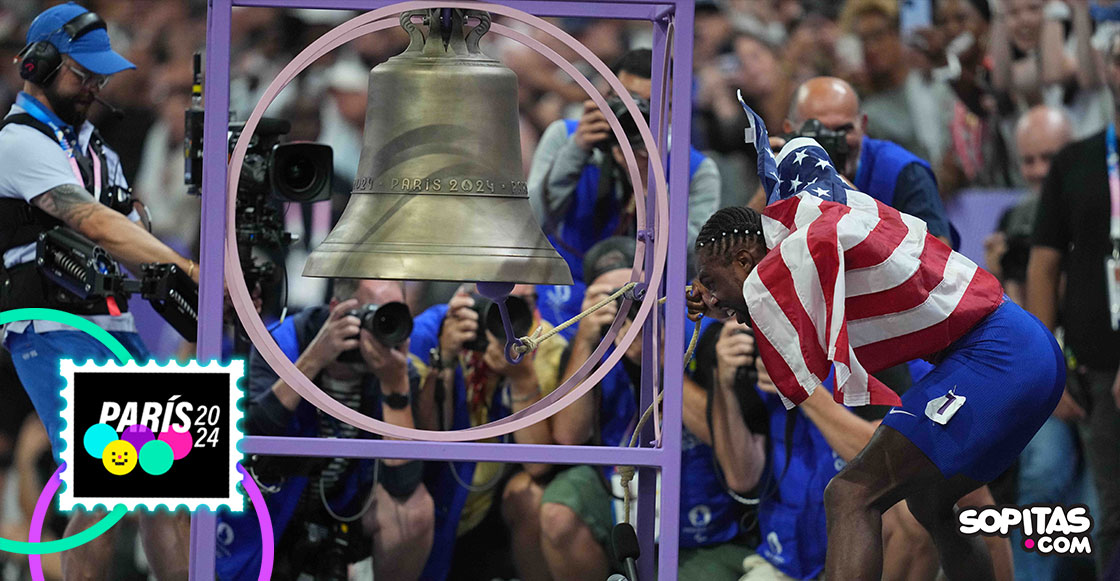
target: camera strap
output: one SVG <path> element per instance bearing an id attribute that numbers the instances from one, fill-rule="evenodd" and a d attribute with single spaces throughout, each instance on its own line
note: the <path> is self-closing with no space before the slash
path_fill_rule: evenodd
<path id="1" fill-rule="evenodd" d="M 1106 159 L 1110 197 L 1110 225 L 1109 232 L 1112 245 L 1112 253 L 1105 259 L 1106 281 L 1110 310 L 1110 320 L 1113 331 L 1120 331 L 1120 155 L 1118 151 L 1115 124 L 1109 124 L 1106 134 L 1106 141 L 1107 153 Z"/>

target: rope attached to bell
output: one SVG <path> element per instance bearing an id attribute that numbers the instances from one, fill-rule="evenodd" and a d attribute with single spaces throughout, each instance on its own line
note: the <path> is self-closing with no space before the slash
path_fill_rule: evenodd
<path id="1" fill-rule="evenodd" d="M 569 327 L 616 300 L 637 286 L 636 282 L 629 282 L 607 297 L 565 322 L 544 333 L 541 325 L 529 336 L 521 337 L 511 349 L 515 352 L 522 355 L 535 350 L 544 342 Z M 633 466 L 617 466 L 623 491 L 623 518 L 626 523 L 630 523 L 630 507 L 633 501 L 629 486 L 635 475 L 637 469 Z M 664 394 L 663 388 L 658 393 L 655 399 L 642 414 L 632 434 L 628 447 L 636 447 L 640 433 L 652 415 L 656 406 L 661 404 Z M 694 324 L 693 332 L 684 355 L 684 367 L 688 366 L 692 359 L 701 329 L 701 323 L 698 319 Z M 657 302 L 662 305 L 668 297 L 661 297 Z M 686 293 L 690 293 L 693 289 L 691 285 L 685 287 Z"/>

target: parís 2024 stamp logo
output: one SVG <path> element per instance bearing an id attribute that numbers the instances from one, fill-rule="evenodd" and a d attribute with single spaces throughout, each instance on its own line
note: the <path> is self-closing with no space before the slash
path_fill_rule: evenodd
<path id="1" fill-rule="evenodd" d="M 152 511 L 161 504 L 172 510 L 182 504 L 192 511 L 205 504 L 213 511 L 223 506 L 235 511 L 243 510 L 243 497 L 235 487 L 241 476 L 234 467 L 240 456 L 237 450 L 240 433 L 242 388 L 238 385 L 245 373 L 244 362 L 237 359 L 228 364 L 176 364 L 136 363 L 99 365 L 89 362 L 61 361 L 61 373 L 66 382 L 62 392 L 65 447 L 61 456 L 66 465 L 61 477 L 66 484 L 60 496 L 60 510 L 124 504 L 130 511 L 142 506 Z"/>

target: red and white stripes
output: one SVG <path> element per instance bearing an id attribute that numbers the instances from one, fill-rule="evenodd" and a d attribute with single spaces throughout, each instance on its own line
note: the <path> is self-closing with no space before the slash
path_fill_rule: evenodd
<path id="1" fill-rule="evenodd" d="M 835 399 L 847 405 L 899 405 L 898 396 L 868 373 L 943 350 L 999 305 L 1003 291 L 996 278 L 928 234 L 922 220 L 902 213 L 860 192 L 848 189 L 846 205 L 803 194 L 769 205 L 763 215 L 763 229 L 769 252 L 748 277 L 743 289 L 762 357 L 788 408 L 800 403 L 820 385 L 834 365 L 836 374 Z"/>

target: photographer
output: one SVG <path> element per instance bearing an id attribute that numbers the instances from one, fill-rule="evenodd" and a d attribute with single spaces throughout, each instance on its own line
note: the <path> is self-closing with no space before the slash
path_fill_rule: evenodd
<path id="1" fill-rule="evenodd" d="M 504 358 L 505 336 L 496 336 L 497 311 L 488 300 L 462 289 L 446 304 L 433 306 L 417 317 L 410 344 L 414 357 L 427 363 L 421 408 L 421 426 L 428 429 L 464 429 L 494 421 L 527 408 L 558 387 L 561 356 L 567 342 L 555 336 L 514 365 Z M 550 465 L 525 463 L 515 474 L 507 464 L 487 462 L 430 462 L 424 477 L 436 505 L 435 545 L 443 550 L 433 551 L 422 578 L 467 580 L 517 577 L 527 580 L 546 578 L 540 549 L 538 508 L 543 484 L 551 475 Z M 552 328 L 537 312 L 532 286 L 517 285 L 506 302 L 515 335 L 524 336 L 537 327 Z M 554 444 L 552 420 L 545 420 L 512 433 L 512 441 L 521 444 Z M 516 573 L 510 571 L 506 558 L 506 537 Z"/>
<path id="2" fill-rule="evenodd" d="M 696 350 L 697 369 L 710 369 L 715 386 L 711 410 L 711 422 L 716 456 L 730 489 L 740 495 L 758 499 L 759 548 L 745 564 L 748 579 L 815 579 L 823 572 L 827 542 L 824 496 L 826 484 L 867 444 L 878 422 L 865 420 L 831 398 L 832 377 L 799 408 L 786 411 L 768 374 L 757 354 L 753 335 L 747 326 L 729 321 L 710 325 L 703 333 Z M 883 579 L 934 579 L 938 569 L 937 555 L 930 537 L 901 503 L 882 514 L 884 549 Z M 1011 579 L 1010 546 L 1007 540 L 994 537 L 986 539 L 1000 579 Z M 961 506 L 994 504 L 986 486 L 960 499 Z"/>
<path id="3" fill-rule="evenodd" d="M 845 81 L 831 77 L 817 77 L 807 81 L 797 89 L 787 118 L 783 124 L 783 133 L 792 136 L 802 135 L 814 138 L 825 148 L 838 171 L 858 189 L 902 212 L 918 217 L 926 223 L 929 232 L 951 246 L 957 243 L 943 206 L 932 170 L 928 162 L 892 142 L 870 139 L 864 134 L 869 120 L 861 110 L 859 98 L 853 88 Z M 760 188 L 749 206 L 759 210 L 768 203 Z M 780 147 L 785 141 L 774 137 L 771 144 Z"/>
<path id="4" fill-rule="evenodd" d="M 0 311 L 22 308 L 52 308 L 83 316 L 121 341 L 140 362 L 149 356 L 137 333 L 125 294 L 79 298 L 48 279 L 36 266 L 36 245 L 39 235 L 60 226 L 91 241 L 137 275 L 142 263 L 172 263 L 197 282 L 198 265 L 174 252 L 138 224 L 144 214 L 142 206 L 132 197 L 118 157 L 87 119 L 90 108 L 113 74 L 136 67 L 111 49 L 104 20 L 80 6 L 70 3 L 51 7 L 37 16 L 28 29 L 25 48 L 16 56 L 24 87 L 0 127 L 0 248 L 4 258 L 0 274 Z M 13 322 L 5 326 L 5 347 L 12 353 L 16 369 L 49 435 L 56 456 L 61 448 L 59 359 L 104 361 L 114 356 L 94 337 L 52 321 Z M 159 579 L 186 578 L 188 569 L 186 545 L 187 523 L 185 516 L 147 515 L 141 519 L 145 550 Z M 112 533 L 63 554 L 63 567 L 67 577 L 105 578 L 110 572 Z M 103 512 L 75 512 L 66 531 L 69 536 L 85 529 L 101 518 Z"/>
<path id="5" fill-rule="evenodd" d="M 594 243 L 613 235 L 633 235 L 635 227 L 634 189 L 643 185 L 630 184 L 630 174 L 604 114 L 591 100 L 584 102 L 584 112 L 580 118 L 555 122 L 546 129 L 535 152 L 528 180 L 529 195 L 537 218 L 550 240 L 568 264 L 574 279 L 582 280 L 582 257 Z M 716 163 L 689 146 L 689 216 L 688 235 L 689 253 L 701 225 L 720 205 L 720 177 Z M 611 68 L 622 84 L 635 98 L 648 123 L 651 89 L 651 51 L 646 49 L 628 51 Z M 539 290 L 545 318 L 557 325 L 576 314 L 582 288 L 543 287 Z M 616 96 L 609 101 L 634 149 L 643 184 L 647 184 L 648 156 L 633 119 Z M 681 141 L 688 136 L 676 136 Z"/>
<path id="6" fill-rule="evenodd" d="M 750 552 L 740 540 L 740 508 L 717 480 L 705 411 L 708 398 L 706 390 L 686 376 L 684 380 L 684 400 L 681 460 L 680 555 L 677 577 L 683 580 L 737 581 L 741 574 L 741 563 Z M 559 472 L 543 493 L 541 509 L 541 542 L 552 580 L 602 579 L 620 569 L 610 544 L 611 527 L 622 520 L 621 481 L 613 466 L 578 465 Z M 638 335 L 618 364 L 602 379 L 595 389 L 555 415 L 553 421 L 559 444 L 575 445 L 627 446 L 640 413 L 638 396 L 642 361 L 642 335 Z M 589 291 L 583 302 L 585 309 L 628 282 L 636 244 L 633 239 L 614 237 L 596 244 L 586 255 L 584 269 Z M 564 377 L 570 377 L 591 355 L 619 310 L 617 301 L 582 319 L 567 358 Z M 667 357 L 681 356 L 685 346 L 668 349 Z M 627 331 L 629 320 L 620 328 L 618 338 Z"/>
<path id="7" fill-rule="evenodd" d="M 347 579 L 347 565 L 372 554 L 376 579 L 416 579 L 432 546 L 433 502 L 421 480 L 423 467 L 419 461 L 265 457 L 254 457 L 251 471 L 266 492 L 277 544 L 274 579 L 295 579 L 303 573 L 317 579 Z M 407 328 L 400 344 L 387 345 L 374 336 L 364 318 L 372 305 L 384 310 L 404 300 L 400 282 L 336 279 L 331 304 L 306 309 L 271 328 L 272 337 L 299 370 L 327 393 L 351 409 L 398 426 L 415 427 L 412 403 L 421 381 L 408 360 Z M 245 422 L 249 435 L 349 438 L 373 437 L 313 407 L 284 382 L 254 348 L 250 358 L 249 399 Z M 238 515 L 224 514 L 218 529 L 218 570 L 222 580 L 255 578 L 259 569 L 260 539 L 255 516 L 248 512 Z"/>

